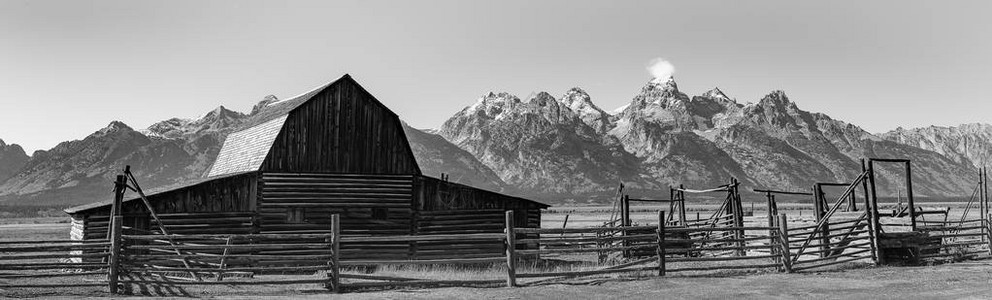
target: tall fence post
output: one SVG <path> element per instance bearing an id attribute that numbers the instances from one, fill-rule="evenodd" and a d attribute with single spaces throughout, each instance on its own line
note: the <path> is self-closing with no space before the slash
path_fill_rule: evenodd
<path id="1" fill-rule="evenodd" d="M 631 252 L 626 248 L 630 246 L 630 244 L 626 237 L 628 234 L 627 227 L 631 226 L 632 223 L 630 213 L 630 201 L 628 195 L 624 195 L 622 202 L 623 212 L 624 210 L 623 219 L 621 225 L 622 227 L 620 233 L 623 238 L 620 242 L 621 246 L 625 249 L 621 251 L 623 258 L 627 258 L 631 256 Z"/>
<path id="2" fill-rule="evenodd" d="M 767 193 L 769 204 L 768 220 L 769 234 L 769 250 L 771 255 L 778 255 L 780 251 L 775 247 L 777 243 L 777 230 L 774 228 L 777 224 L 775 214 L 777 213 L 772 211 L 774 206 L 774 197 L 770 192 Z M 773 260 L 776 263 L 780 263 L 782 259 L 776 256 Z M 777 266 L 777 271 L 781 271 L 784 269 L 780 266 Z"/>
<path id="3" fill-rule="evenodd" d="M 666 249 L 665 241 L 666 237 L 665 226 L 666 228 L 665 219 L 665 212 L 659 209 L 658 218 L 657 239 L 658 239 L 657 243 L 658 267 L 658 276 L 665 276 L 666 270 Z"/>
<path id="4" fill-rule="evenodd" d="M 507 287 L 512 287 L 516 286 L 516 257 L 515 248 L 516 244 L 514 224 L 514 213 L 511 209 L 505 212 L 505 223 L 506 245 L 507 282 Z"/>
<path id="5" fill-rule="evenodd" d="M 731 208 L 733 216 L 733 227 L 739 227 L 733 231 L 734 238 L 738 240 L 735 244 L 736 244 L 735 256 L 745 256 L 746 254 L 744 247 L 745 242 L 743 241 L 744 235 L 744 231 L 738 228 L 743 227 L 743 208 L 741 199 L 737 187 L 737 179 L 732 177 L 728 186 L 728 195 L 731 200 Z"/>
<path id="6" fill-rule="evenodd" d="M 330 221 L 331 229 L 330 227 L 331 236 L 329 240 L 331 254 L 329 262 L 329 268 L 326 272 L 328 279 L 325 288 L 330 290 L 335 293 L 340 293 L 340 266 L 339 262 L 340 256 L 340 242 L 341 238 L 340 233 L 340 221 L 339 214 L 332 214 Z"/>
<path id="7" fill-rule="evenodd" d="M 792 273 L 792 265 L 791 254 L 787 221 L 787 215 L 783 213 L 779 215 L 779 232 L 781 248 L 783 267 L 787 273 Z"/>
<path id="8" fill-rule="evenodd" d="M 864 208 L 866 212 L 866 216 L 868 217 L 869 241 L 873 262 L 877 265 L 879 265 L 879 258 L 878 254 L 880 253 L 876 248 L 879 230 L 874 221 L 877 219 L 877 209 L 873 207 L 871 200 L 872 195 L 870 194 L 869 187 L 869 179 L 867 176 L 861 179 L 861 183 L 863 190 L 864 204 Z M 868 171 L 865 159 L 860 160 L 863 174 Z"/>
<path id="9" fill-rule="evenodd" d="M 916 213 L 916 209 L 914 201 L 914 197 L 912 183 L 912 175 L 911 162 L 906 160 L 905 165 L 905 171 L 906 173 L 905 184 L 907 191 L 907 202 L 909 207 L 908 211 L 910 219 L 911 231 L 915 232 L 917 228 Z"/>
<path id="10" fill-rule="evenodd" d="M 869 158 L 867 169 L 870 195 L 871 199 L 870 203 L 872 211 L 872 225 L 874 229 L 874 238 L 871 239 L 874 246 L 876 262 L 877 265 L 885 265 L 886 263 L 884 252 L 881 247 L 880 241 L 883 229 L 880 222 L 879 207 L 878 202 L 876 182 L 874 167 L 874 161 Z"/>
<path id="11" fill-rule="evenodd" d="M 118 294 L 119 290 L 118 281 L 119 283 L 120 260 L 122 244 L 122 240 L 121 236 L 122 232 L 122 224 L 123 216 L 117 215 L 112 217 L 110 241 L 110 253 L 108 277 L 108 282 L 109 292 L 112 294 Z"/>
<path id="12" fill-rule="evenodd" d="M 983 220 L 984 227 L 986 230 L 986 234 L 988 238 L 987 242 L 989 250 L 989 254 L 992 255 L 992 221 L 988 221 L 992 219 L 992 214 L 988 214 L 990 215 L 986 215 L 986 220 Z"/>

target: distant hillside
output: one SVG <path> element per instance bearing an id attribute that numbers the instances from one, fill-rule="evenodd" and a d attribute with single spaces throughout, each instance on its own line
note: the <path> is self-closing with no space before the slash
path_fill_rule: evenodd
<path id="1" fill-rule="evenodd" d="M 12 176 L 26 164 L 29 158 L 21 146 L 14 144 L 8 145 L 0 138 L 0 182 L 3 182 Z"/>

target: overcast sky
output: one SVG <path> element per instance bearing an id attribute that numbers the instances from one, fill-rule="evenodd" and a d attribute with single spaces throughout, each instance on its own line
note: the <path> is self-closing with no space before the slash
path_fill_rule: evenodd
<path id="1" fill-rule="evenodd" d="M 573 85 L 586 89 L 597 104 L 608 111 L 627 103 L 651 77 L 644 66 L 658 56 L 673 62 L 680 89 L 693 96 L 716 86 L 740 102 L 755 102 L 771 90 L 782 89 L 803 109 L 825 113 L 876 132 L 902 127 L 988 122 L 992 104 L 985 96 L 992 78 L 992 26 L 990 1 L 820 1 L 560 1 L 410 1 L 266 2 L 244 1 L 18 1 L 0 0 L 0 140 L 21 144 L 29 151 L 51 148 L 60 141 L 80 139 L 117 119 L 139 129 L 169 117 L 197 117 L 220 105 L 244 112 L 269 93 L 285 99 L 349 73 L 414 128 L 438 128 L 448 117 L 490 91 L 506 91 L 522 97 L 542 90 L 558 96 Z"/>

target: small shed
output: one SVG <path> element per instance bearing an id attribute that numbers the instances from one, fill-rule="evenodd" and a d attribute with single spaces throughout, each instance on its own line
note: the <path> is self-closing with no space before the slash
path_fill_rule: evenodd
<path id="1" fill-rule="evenodd" d="M 296 97 L 270 104 L 250 119 L 242 129 L 229 135 L 206 178 L 189 184 L 148 194 L 148 200 L 171 234 L 193 234 L 321 233 L 329 231 L 331 214 L 340 214 L 342 233 L 346 235 L 409 235 L 447 233 L 494 233 L 503 231 L 505 210 L 514 210 L 516 227 L 540 228 L 541 210 L 549 206 L 539 202 L 480 189 L 423 175 L 407 141 L 399 118 L 347 74 L 339 79 Z M 106 238 L 112 200 L 65 209 L 72 218 L 71 238 L 76 239 Z M 465 249 L 450 249 L 442 245 L 400 245 L 378 249 L 374 254 L 426 257 L 442 252 L 460 251 L 467 255 L 503 251 L 501 242 Z M 159 225 L 152 221 L 148 210 L 139 198 L 124 200 L 122 208 L 126 230 L 154 233 Z"/>

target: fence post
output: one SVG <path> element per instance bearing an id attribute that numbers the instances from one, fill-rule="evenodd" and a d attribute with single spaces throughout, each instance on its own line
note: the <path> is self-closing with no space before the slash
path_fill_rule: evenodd
<path id="1" fill-rule="evenodd" d="M 874 169 L 874 162 L 870 159 L 868 160 L 867 169 L 868 177 L 867 177 L 871 199 L 872 219 L 872 226 L 874 229 L 874 237 L 871 239 L 874 246 L 876 265 L 885 265 L 886 263 L 884 252 L 881 247 L 880 241 L 883 229 L 880 223 L 879 207 L 876 186 L 876 181 Z"/>
<path id="2" fill-rule="evenodd" d="M 792 273 L 792 266 L 791 253 L 789 241 L 789 237 L 787 221 L 787 215 L 783 213 L 779 215 L 779 231 L 782 257 L 783 267 L 787 273 Z"/>
<path id="3" fill-rule="evenodd" d="M 119 280 L 119 267 L 122 244 L 122 240 L 121 236 L 123 215 L 116 215 L 112 217 L 111 231 L 109 268 L 108 273 L 108 282 L 109 292 L 112 294 L 118 294 L 119 290 L 118 284 Z"/>
<path id="4" fill-rule="evenodd" d="M 982 222 L 986 231 L 986 234 L 988 238 L 987 243 L 989 247 L 989 254 L 992 255 L 992 220 L 992 214 L 988 214 L 990 215 L 986 215 L 986 220 L 983 220 Z"/>
<path id="5" fill-rule="evenodd" d="M 620 240 L 621 247 L 628 247 L 630 243 L 625 239 L 628 234 L 626 227 L 631 226 L 630 207 L 630 203 L 628 194 L 623 196 L 621 204 L 623 212 L 622 218 L 621 225 L 620 235 L 625 238 Z M 624 258 L 630 257 L 630 252 L 625 249 L 620 252 Z"/>
<path id="6" fill-rule="evenodd" d="M 665 276 L 666 270 L 666 249 L 665 240 L 666 236 L 665 229 L 665 212 L 659 209 L 658 218 L 657 239 L 658 239 L 657 243 L 658 267 L 658 276 Z"/>
<path id="7" fill-rule="evenodd" d="M 769 247 L 770 255 L 778 255 L 780 251 L 776 247 L 777 231 L 775 228 L 777 224 L 775 214 L 772 210 L 774 199 L 770 192 L 768 193 L 769 201 L 768 223 L 769 231 Z M 772 260 L 778 264 L 781 260 L 781 258 L 777 256 Z M 781 271 L 784 269 L 780 266 L 778 266 L 776 271 Z"/>
<path id="8" fill-rule="evenodd" d="M 738 248 L 737 252 L 737 256 L 746 256 L 746 242 L 742 240 L 745 238 L 745 231 L 740 228 L 744 227 L 744 222 L 743 205 L 742 200 L 740 196 L 739 189 L 739 183 L 736 178 L 732 177 L 732 183 L 731 187 L 733 195 L 735 199 L 737 213 L 735 213 L 735 225 L 739 229 L 735 233 L 736 237 L 739 241 L 737 242 Z"/>
<path id="9" fill-rule="evenodd" d="M 507 282 L 507 287 L 512 287 L 516 286 L 516 258 L 515 247 L 516 245 L 514 223 L 514 213 L 511 209 L 505 212 L 505 223 L 506 245 Z"/>
<path id="10" fill-rule="evenodd" d="M 330 227 L 331 236 L 329 240 L 331 254 L 329 262 L 329 268 L 326 272 L 328 279 L 325 288 L 330 290 L 335 293 L 340 293 L 340 266 L 339 262 L 340 256 L 340 223 L 339 214 L 332 214 L 330 221 L 331 229 Z"/>

